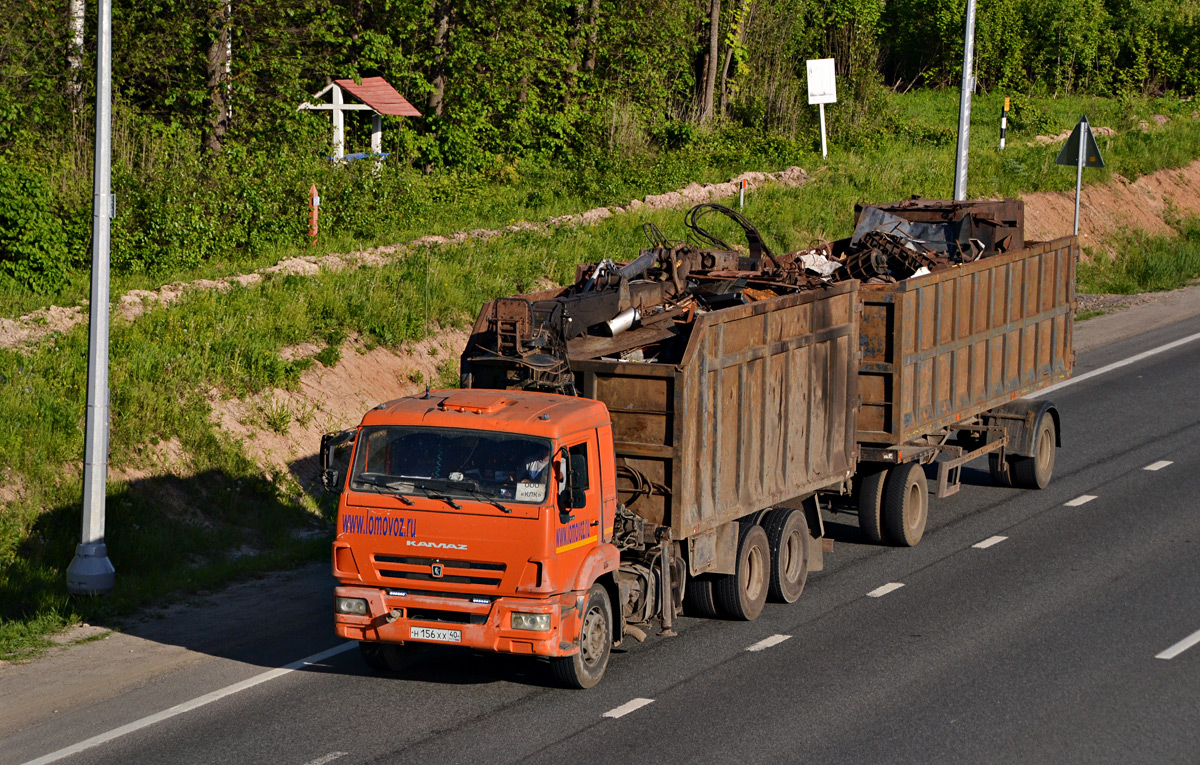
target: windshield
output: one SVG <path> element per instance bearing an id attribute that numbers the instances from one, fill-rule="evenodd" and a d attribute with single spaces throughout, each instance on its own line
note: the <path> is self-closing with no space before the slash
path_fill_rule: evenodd
<path id="1" fill-rule="evenodd" d="M 543 503 L 547 497 L 551 446 L 549 440 L 511 434 L 452 429 L 388 426 L 363 428 L 359 436 L 350 486 L 351 490 L 397 493 L 402 495 L 467 498 L 490 502 Z"/>

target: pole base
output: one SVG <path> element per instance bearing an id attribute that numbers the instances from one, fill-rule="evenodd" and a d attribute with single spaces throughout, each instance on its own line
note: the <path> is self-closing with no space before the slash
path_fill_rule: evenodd
<path id="1" fill-rule="evenodd" d="M 86 543 L 78 545 L 76 554 L 67 570 L 67 589 L 71 595 L 106 595 L 113 589 L 115 580 L 115 570 L 107 557 L 107 551 L 105 543 Z"/>

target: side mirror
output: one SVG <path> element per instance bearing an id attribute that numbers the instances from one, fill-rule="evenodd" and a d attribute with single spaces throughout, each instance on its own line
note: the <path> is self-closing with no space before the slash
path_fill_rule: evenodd
<path id="1" fill-rule="evenodd" d="M 353 444 L 356 430 L 346 430 L 341 432 L 322 434 L 320 453 L 321 463 L 321 471 L 320 475 L 323 488 L 328 492 L 335 493 L 340 493 L 344 487 L 341 479 L 342 473 L 333 466 L 338 465 L 345 465 L 348 472 L 349 464 L 349 451 Z"/>

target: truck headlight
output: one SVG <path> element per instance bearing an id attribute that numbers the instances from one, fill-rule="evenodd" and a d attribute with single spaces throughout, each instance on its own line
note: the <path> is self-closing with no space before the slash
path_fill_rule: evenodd
<path id="1" fill-rule="evenodd" d="M 367 600 L 360 598 L 337 597 L 335 600 L 335 610 L 337 613 L 362 616 L 368 615 L 368 609 Z"/>
<path id="2" fill-rule="evenodd" d="M 513 629 L 536 631 L 548 631 L 551 627 L 551 614 L 547 613 L 532 613 L 512 612 L 511 617 L 511 625 Z"/>

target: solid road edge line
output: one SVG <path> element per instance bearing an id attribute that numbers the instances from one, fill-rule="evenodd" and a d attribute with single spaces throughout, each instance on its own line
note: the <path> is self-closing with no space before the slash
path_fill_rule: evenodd
<path id="1" fill-rule="evenodd" d="M 1027 398 L 1038 398 L 1047 394 L 1134 363 L 1194 341 L 1200 338 L 1200 332 L 1143 352 L 1047 387 L 1028 395 Z"/>
<path id="2" fill-rule="evenodd" d="M 1161 652 L 1154 657 L 1157 659 L 1170 660 L 1194 646 L 1200 642 L 1200 629 L 1187 637 Z"/>
<path id="3" fill-rule="evenodd" d="M 350 641 L 279 668 L 271 670 L 148 716 L 27 762 L 25 765 L 41 765 L 57 761 L 157 723 L 196 709 L 213 702 L 319 662 L 352 649 L 357 645 L 357 641 Z"/>

